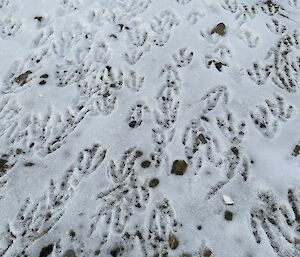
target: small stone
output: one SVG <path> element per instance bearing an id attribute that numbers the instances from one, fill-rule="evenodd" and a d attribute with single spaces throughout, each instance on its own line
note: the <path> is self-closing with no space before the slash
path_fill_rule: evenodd
<path id="1" fill-rule="evenodd" d="M 150 161 L 146 160 L 145 160 L 141 162 L 141 167 L 145 169 L 149 167 L 150 167 L 151 163 Z"/>
<path id="2" fill-rule="evenodd" d="M 213 253 L 212 252 L 211 250 L 207 248 L 207 249 L 204 250 L 203 255 L 205 257 L 211 257 Z"/>
<path id="3" fill-rule="evenodd" d="M 0 174 L 4 172 L 5 172 L 5 171 L 7 167 L 6 162 L 7 164 L 7 160 L 3 159 L 0 159 Z"/>
<path id="4" fill-rule="evenodd" d="M 39 257 L 45 257 L 49 256 L 52 252 L 53 250 L 53 246 L 54 248 L 53 244 L 51 244 L 43 248 L 42 249 L 40 253 Z"/>
<path id="5" fill-rule="evenodd" d="M 170 234 L 168 239 L 169 245 L 172 250 L 176 249 L 178 247 L 179 243 L 175 235 L 174 234 Z"/>
<path id="6" fill-rule="evenodd" d="M 71 249 L 67 250 L 64 254 L 63 257 L 76 257 L 76 255 L 73 249 Z"/>
<path id="7" fill-rule="evenodd" d="M 227 212 L 226 210 L 224 216 L 225 220 L 230 221 L 231 221 L 233 217 L 233 213 L 227 210 Z"/>
<path id="8" fill-rule="evenodd" d="M 119 247 L 117 247 L 111 250 L 111 256 L 116 257 L 118 256 L 121 250 Z"/>
<path id="9" fill-rule="evenodd" d="M 219 62 L 215 62 L 215 66 L 218 71 L 221 72 L 222 70 L 223 63 Z"/>
<path id="10" fill-rule="evenodd" d="M 152 178 L 154 179 L 151 179 L 149 183 L 149 187 L 153 188 L 157 186 L 159 184 L 159 180 L 156 178 Z"/>
<path id="11" fill-rule="evenodd" d="M 19 148 L 16 149 L 16 154 L 19 155 L 23 153 L 23 150 Z"/>
<path id="12" fill-rule="evenodd" d="M 42 80 L 38 83 L 41 85 L 45 85 L 46 83 L 46 81 L 44 80 Z"/>
<path id="13" fill-rule="evenodd" d="M 39 77 L 45 79 L 49 77 L 48 74 L 44 74 Z"/>
<path id="14" fill-rule="evenodd" d="M 200 226 L 199 224 L 197 227 L 198 230 L 201 230 L 202 228 L 201 224 Z"/>
<path id="15" fill-rule="evenodd" d="M 34 166 L 34 163 L 30 162 L 25 162 L 24 165 L 25 167 L 29 167 Z"/>
<path id="16" fill-rule="evenodd" d="M 137 123 L 136 121 L 131 121 L 130 123 L 129 121 L 129 125 L 128 123 L 129 127 L 134 128 L 135 128 L 135 127 Z"/>
<path id="17" fill-rule="evenodd" d="M 221 35 L 219 36 L 224 36 L 226 33 L 226 27 L 224 23 L 220 23 L 218 24 L 212 29 L 211 34 L 215 34 L 214 33 Z"/>
<path id="18" fill-rule="evenodd" d="M 298 156 L 300 153 L 300 145 L 297 144 L 294 148 L 293 150 L 293 154 L 294 156 Z"/>
<path id="19" fill-rule="evenodd" d="M 19 75 L 19 76 L 15 78 L 15 82 L 19 84 L 21 86 L 23 86 L 26 82 L 27 84 L 27 79 L 28 77 L 32 72 L 29 70 L 25 72 Z"/>
<path id="20" fill-rule="evenodd" d="M 187 167 L 187 163 L 183 160 L 175 160 L 173 163 L 171 171 L 171 174 L 179 175 L 183 175 L 186 171 Z"/>
<path id="21" fill-rule="evenodd" d="M 34 19 L 40 22 L 42 21 L 43 17 L 41 16 L 35 16 Z"/>

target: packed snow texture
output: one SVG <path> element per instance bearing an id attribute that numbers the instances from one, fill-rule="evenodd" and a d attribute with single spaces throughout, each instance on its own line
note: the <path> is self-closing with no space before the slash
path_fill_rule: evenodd
<path id="1" fill-rule="evenodd" d="M 300 0 L 25 0 L 0 0 L 0 242 L 0 256 L 9 257 L 75 257 L 105 256 L 145 257 L 300 257 L 300 104 L 299 91 L 300 55 L 299 47 Z"/>

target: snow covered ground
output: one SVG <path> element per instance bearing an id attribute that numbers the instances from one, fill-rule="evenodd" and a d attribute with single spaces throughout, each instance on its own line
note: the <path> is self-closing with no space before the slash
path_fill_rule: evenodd
<path id="1" fill-rule="evenodd" d="M 300 53 L 299 48 L 300 0 L 30 0 L 0 0 L 0 256 L 9 257 L 79 256 L 172 257 L 300 257 L 300 102 L 299 93 Z"/>

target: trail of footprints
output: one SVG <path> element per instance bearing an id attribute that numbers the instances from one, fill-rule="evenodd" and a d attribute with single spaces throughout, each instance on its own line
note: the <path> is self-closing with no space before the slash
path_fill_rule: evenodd
<path id="1" fill-rule="evenodd" d="M 135 130 L 144 125 L 146 118 L 152 117 L 151 137 L 153 144 L 149 156 L 141 163 L 143 152 L 136 146 L 127 149 L 119 159 L 114 158 L 104 167 L 103 163 L 107 158 L 107 149 L 96 143 L 80 152 L 74 164 L 57 180 L 51 179 L 48 188 L 43 195 L 35 200 L 27 197 L 16 215 L 0 231 L 0 256 L 30 256 L 33 245 L 41 245 L 40 257 L 46 253 L 50 256 L 127 256 L 131 253 L 152 257 L 181 256 L 216 256 L 204 240 L 196 252 L 182 252 L 177 232 L 183 227 L 170 200 L 164 195 L 155 203 L 151 203 L 152 189 L 149 185 L 149 179 L 140 175 L 140 166 L 146 168 L 151 165 L 160 172 L 170 173 L 161 169 L 162 163 L 169 165 L 168 146 L 177 134 L 178 119 L 182 103 L 181 92 L 185 90 L 184 69 L 191 66 L 196 52 L 187 47 L 182 47 L 169 55 L 171 59 L 161 66 L 159 77 L 162 81 L 156 96 L 156 109 L 152 112 L 145 100 L 135 100 L 123 121 L 130 128 Z M 182 20 L 172 8 L 161 10 L 145 25 L 135 18 L 147 10 L 152 1 L 131 0 L 127 1 L 111 1 L 105 6 L 88 11 L 87 23 L 70 25 L 62 29 L 55 28 L 45 17 L 35 17 L 40 31 L 31 43 L 31 49 L 24 59 L 16 60 L 5 75 L 1 86 L 0 117 L 0 137 L 7 145 L 5 151 L 0 153 L 0 190 L 4 189 L 9 179 L 9 170 L 22 159 L 28 160 L 37 153 L 41 159 L 62 148 L 68 142 L 68 138 L 89 114 L 109 116 L 115 110 L 121 90 L 129 90 L 133 97 L 143 89 L 146 79 L 136 68 L 138 63 L 149 57 L 153 48 L 166 46 Z M 221 194 L 222 190 L 237 181 L 242 184 L 249 183 L 253 161 L 245 150 L 247 142 L 247 130 L 253 125 L 262 136 L 271 139 L 278 135 L 280 128 L 296 115 L 296 107 L 287 102 L 285 95 L 297 93 L 300 67 L 298 31 L 289 29 L 282 21 L 288 17 L 288 9 L 272 1 L 259 1 L 255 4 L 237 0 L 224 0 L 220 6 L 223 11 L 230 12 L 239 24 L 238 37 L 250 48 L 255 49 L 260 43 L 261 37 L 247 23 L 262 14 L 268 17 L 265 27 L 278 38 L 261 61 L 254 61 L 246 71 L 247 77 L 261 88 L 270 82 L 282 90 L 249 112 L 248 117 L 240 118 L 229 106 L 231 93 L 228 85 L 212 85 L 200 100 L 202 106 L 193 119 L 186 123 L 180 139 L 188 169 L 195 176 L 202 176 L 206 167 L 213 167 L 221 173 L 207 191 L 204 199 L 209 201 Z M 274 253 L 281 257 L 292 257 L 300 255 L 300 235 L 299 192 L 288 188 L 286 200 L 288 204 L 282 204 L 269 190 L 258 193 L 257 203 L 250 210 L 249 216 L 250 232 L 257 244 L 267 241 Z M 66 204 L 75 198 L 78 185 L 92 174 L 104 172 L 108 182 L 93 199 L 96 203 L 94 213 L 89 219 L 88 231 L 79 233 L 72 230 L 53 241 L 51 234 L 67 212 Z M 50 106 L 45 113 L 32 112 L 24 114 L 22 107 L 10 96 L 33 87 L 48 87 L 52 78 L 57 88 L 77 89 L 78 97 L 73 106 L 60 113 Z M 234 51 L 226 41 L 227 27 L 223 35 L 215 32 L 216 27 L 203 28 L 201 23 L 199 40 L 205 40 L 210 49 L 202 58 L 207 69 L 215 68 L 219 72 L 230 71 Z M 1 17 L 0 22 L 0 37 L 4 40 L 10 40 L 23 30 L 22 22 L 12 17 Z M 113 43 L 125 37 L 129 47 L 120 55 L 126 66 L 116 65 L 113 61 Z M 85 8 L 82 1 L 59 0 L 61 15 L 67 15 Z M 191 25 L 196 27 L 206 15 L 206 11 L 191 9 L 185 19 Z M 43 68 L 51 57 L 57 58 L 54 74 L 45 73 Z M 195 1 L 189 0 L 174 0 L 174 4 L 187 8 Z M 109 24 L 113 27 L 107 38 L 100 33 L 101 27 Z M 286 0 L 290 8 L 300 8 L 299 0 Z M 0 0 L 0 9 L 9 8 L 10 0 Z M 299 154 L 300 148 L 297 144 L 291 153 L 295 157 Z M 51 242 L 42 246 L 41 238 Z M 30 166 L 35 164 L 25 160 L 24 165 Z M 4 197 L 1 191 L 0 200 Z"/>
<path id="2" fill-rule="evenodd" d="M 180 73 L 181 69 L 187 66 L 192 62 L 193 56 L 193 52 L 192 52 L 185 48 L 181 48 L 177 53 L 173 54 L 173 62 L 170 63 L 163 66 L 161 70 L 160 75 L 164 80 L 164 82 L 159 93 L 157 97 L 158 109 L 155 113 L 155 118 L 156 124 L 153 130 L 153 139 L 155 146 L 154 152 L 151 154 L 151 158 L 154 162 L 156 167 L 160 166 L 163 160 L 163 156 L 165 156 L 165 149 L 167 145 L 172 139 L 175 132 L 175 123 L 177 119 L 178 111 L 180 104 L 180 100 L 179 96 L 182 85 L 182 81 Z M 167 162 L 167 157 L 165 157 L 165 158 Z"/>
<path id="3" fill-rule="evenodd" d="M 41 198 L 36 201 L 32 201 L 30 198 L 26 198 L 18 213 L 5 227 L 5 231 L 1 231 L 1 245 L 0 250 L 1 256 L 7 255 L 12 256 L 25 256 L 28 247 L 48 233 L 59 221 L 62 217 L 65 211 L 65 206 L 68 201 L 70 201 L 79 183 L 98 169 L 105 157 L 106 153 L 106 149 L 97 144 L 93 144 L 90 148 L 85 149 L 84 151 L 80 152 L 75 164 L 70 167 L 64 174 L 61 180 L 57 181 L 51 180 L 48 189 Z"/>
<path id="4" fill-rule="evenodd" d="M 298 192 L 293 189 L 288 189 L 287 196 L 288 205 L 281 204 L 275 196 L 269 191 L 261 191 L 258 196 L 259 200 L 258 205 L 252 208 L 250 212 L 250 219 L 252 232 L 257 244 L 259 244 L 266 240 L 278 256 L 297 256 L 300 252 L 300 229 L 299 196 Z"/>

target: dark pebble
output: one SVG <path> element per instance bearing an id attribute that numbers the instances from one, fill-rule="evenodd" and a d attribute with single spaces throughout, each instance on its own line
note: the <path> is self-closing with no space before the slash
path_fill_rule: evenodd
<path id="1" fill-rule="evenodd" d="M 187 167 L 187 163 L 183 160 L 175 160 L 173 163 L 171 171 L 171 174 L 178 175 L 183 175 L 186 171 Z"/>
<path id="2" fill-rule="evenodd" d="M 149 167 L 150 167 L 151 163 L 150 161 L 146 160 L 145 160 L 141 162 L 141 167 L 145 169 Z"/>
<path id="3" fill-rule="evenodd" d="M 151 179 L 149 183 L 149 187 L 153 188 L 157 186 L 159 184 L 159 180 L 156 178 L 152 178 L 154 179 Z"/>
<path id="4" fill-rule="evenodd" d="M 233 219 L 233 213 L 229 211 L 225 211 L 225 212 L 224 216 L 225 220 L 230 221 Z"/>

